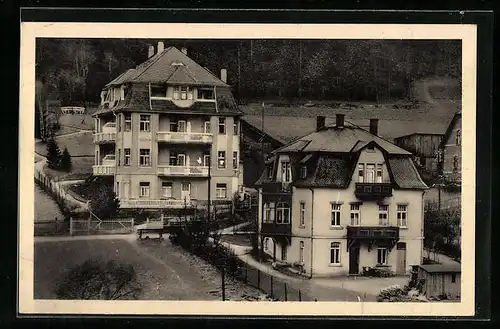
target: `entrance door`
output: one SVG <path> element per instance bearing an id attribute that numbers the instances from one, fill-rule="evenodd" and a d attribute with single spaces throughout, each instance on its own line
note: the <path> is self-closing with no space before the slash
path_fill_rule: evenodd
<path id="1" fill-rule="evenodd" d="M 356 246 L 354 246 L 350 248 L 349 253 L 349 274 L 359 274 L 359 262 L 360 248 Z"/>
<path id="2" fill-rule="evenodd" d="M 406 274 L 406 243 L 402 242 L 398 243 L 397 244 L 397 270 L 396 268 L 397 274 L 402 275 Z"/>
<path id="3" fill-rule="evenodd" d="M 182 200 L 186 200 L 189 204 L 190 200 L 191 187 L 190 183 L 186 182 L 183 182 L 181 185 L 181 196 Z"/>

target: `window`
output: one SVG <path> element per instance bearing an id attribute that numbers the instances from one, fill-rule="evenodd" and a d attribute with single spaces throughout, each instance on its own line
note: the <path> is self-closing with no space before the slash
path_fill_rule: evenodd
<path id="1" fill-rule="evenodd" d="M 350 213 L 351 225 L 354 226 L 359 226 L 360 224 L 360 204 L 356 203 L 355 204 L 351 204 L 351 215 Z"/>
<path id="2" fill-rule="evenodd" d="M 456 144 L 457 146 L 461 145 L 461 130 L 457 130 L 456 135 Z"/>
<path id="3" fill-rule="evenodd" d="M 219 134 L 223 134 L 227 133 L 225 131 L 225 118 L 221 118 L 223 117 L 219 118 Z"/>
<path id="4" fill-rule="evenodd" d="M 332 204 L 331 207 L 331 226 L 340 226 L 341 210 L 341 205 L 339 204 Z"/>
<path id="5" fill-rule="evenodd" d="M 213 100 L 214 98 L 214 94 L 212 89 L 198 89 L 198 99 L 208 99 Z"/>
<path id="6" fill-rule="evenodd" d="M 148 182 L 140 182 L 140 197 L 149 197 L 150 195 L 150 183 Z"/>
<path id="7" fill-rule="evenodd" d="M 238 152 L 233 152 L 233 169 L 238 169 Z"/>
<path id="8" fill-rule="evenodd" d="M 180 98 L 179 95 L 180 87 L 178 86 L 174 86 L 173 89 L 173 98 L 174 100 L 178 100 Z"/>
<path id="9" fill-rule="evenodd" d="M 220 169 L 224 169 L 226 168 L 225 151 L 218 151 L 218 168 Z"/>
<path id="10" fill-rule="evenodd" d="M 363 183 L 364 181 L 364 164 L 359 164 L 358 167 L 358 181 L 359 183 Z"/>
<path id="11" fill-rule="evenodd" d="M 118 149 L 118 166 L 121 166 L 121 149 Z"/>
<path id="12" fill-rule="evenodd" d="M 382 183 L 383 179 L 382 181 L 382 164 L 377 164 L 376 178 L 376 182 L 378 183 Z"/>
<path id="13" fill-rule="evenodd" d="M 150 115 L 140 115 L 140 131 L 147 132 L 151 131 L 150 130 Z"/>
<path id="14" fill-rule="evenodd" d="M 119 197 L 120 193 L 120 186 L 118 181 L 116 184 L 116 196 Z"/>
<path id="15" fill-rule="evenodd" d="M 150 150 L 148 149 L 140 149 L 139 164 L 139 166 L 151 166 L 150 157 Z"/>
<path id="16" fill-rule="evenodd" d="M 456 275 L 454 272 L 451 276 L 451 281 L 452 283 L 456 283 Z"/>
<path id="17" fill-rule="evenodd" d="M 302 166 L 301 169 L 301 178 L 304 179 L 307 177 L 307 168 L 306 166 Z"/>
<path id="18" fill-rule="evenodd" d="M 458 158 L 455 154 L 453 157 L 453 171 L 458 171 Z"/>
<path id="19" fill-rule="evenodd" d="M 205 121 L 204 124 L 204 133 L 210 133 L 210 121 Z"/>
<path id="20" fill-rule="evenodd" d="M 219 199 L 225 199 L 226 197 L 227 188 L 225 183 L 217 183 L 216 186 L 216 198 Z"/>
<path id="21" fill-rule="evenodd" d="M 281 170 L 282 176 L 282 182 L 287 183 L 291 182 L 291 166 L 289 161 L 285 161 L 281 163 L 281 167 L 282 171 Z"/>
<path id="22" fill-rule="evenodd" d="M 177 166 L 186 166 L 186 158 L 185 154 L 179 153 L 181 154 L 177 154 Z"/>
<path id="23" fill-rule="evenodd" d="M 373 164 L 367 164 L 366 167 L 366 183 L 374 183 L 375 173 L 375 165 Z"/>
<path id="24" fill-rule="evenodd" d="M 239 123 L 237 119 L 235 117 L 233 125 L 233 133 L 234 135 L 238 135 L 238 131 Z"/>
<path id="25" fill-rule="evenodd" d="M 270 223 L 274 222 L 275 216 L 275 207 L 274 203 L 265 203 L 263 208 L 264 212 L 263 213 L 263 222 L 266 223 Z"/>
<path id="26" fill-rule="evenodd" d="M 132 123 L 132 121 L 131 114 L 125 114 L 124 116 L 125 120 L 125 124 L 124 129 L 126 131 L 131 131 Z"/>
<path id="27" fill-rule="evenodd" d="M 330 246 L 330 264 L 340 264 L 340 243 L 338 242 L 332 242 Z"/>
<path id="28" fill-rule="evenodd" d="M 180 87 L 181 93 L 181 100 L 192 99 L 193 99 L 192 90 L 190 87 L 182 86 Z"/>
<path id="29" fill-rule="evenodd" d="M 397 216 L 398 226 L 401 227 L 407 227 L 407 205 L 397 205 Z"/>
<path id="30" fill-rule="evenodd" d="M 170 122 L 169 127 L 170 125 L 170 132 L 177 132 L 178 130 L 178 125 L 176 121 L 172 121 L 176 119 L 171 119 Z"/>
<path id="31" fill-rule="evenodd" d="M 131 164 L 131 149 L 129 148 L 125 148 L 124 151 L 124 166 L 130 166 Z"/>
<path id="32" fill-rule="evenodd" d="M 299 225 L 302 227 L 306 226 L 305 225 L 305 202 L 300 202 L 300 218 Z"/>
<path id="33" fill-rule="evenodd" d="M 385 248 L 378 248 L 377 251 L 377 264 L 382 265 L 386 265 L 387 263 L 387 249 Z"/>
<path id="34" fill-rule="evenodd" d="M 299 246 L 299 261 L 300 263 L 304 263 L 304 247 L 305 249 L 304 242 L 302 241 L 300 241 Z"/>
<path id="35" fill-rule="evenodd" d="M 273 165 L 271 164 L 267 166 L 268 179 L 272 179 L 273 177 Z"/>
<path id="36" fill-rule="evenodd" d="M 269 238 L 265 238 L 264 241 L 264 249 L 266 252 L 269 248 Z"/>
<path id="37" fill-rule="evenodd" d="M 203 157 L 203 166 L 207 167 L 210 166 L 210 156 L 209 154 L 205 154 Z"/>
<path id="38" fill-rule="evenodd" d="M 167 86 L 165 85 L 151 85 L 151 97 L 158 97 L 165 98 L 167 94 Z"/>
<path id="39" fill-rule="evenodd" d="M 380 205 L 378 206 L 379 210 L 379 225 L 388 225 L 388 205 Z"/>
<path id="40" fill-rule="evenodd" d="M 162 182 L 162 197 L 165 198 L 171 198 L 172 196 L 172 183 L 170 182 Z"/>
<path id="41" fill-rule="evenodd" d="M 279 224 L 289 224 L 290 222 L 290 209 L 287 203 L 283 202 L 279 202 L 277 206 L 276 213 L 276 223 Z"/>
<path id="42" fill-rule="evenodd" d="M 186 121 L 182 120 L 179 120 L 177 123 L 177 132 L 186 132 L 187 130 L 186 125 L 187 127 Z"/>

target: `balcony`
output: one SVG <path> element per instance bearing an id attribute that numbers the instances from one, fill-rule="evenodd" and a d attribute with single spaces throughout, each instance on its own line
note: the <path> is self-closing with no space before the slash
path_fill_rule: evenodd
<path id="1" fill-rule="evenodd" d="M 114 165 L 96 165 L 92 166 L 93 171 L 93 175 L 100 176 L 105 176 L 114 175 L 116 172 L 116 166 Z"/>
<path id="2" fill-rule="evenodd" d="M 141 208 L 158 209 L 167 208 L 176 209 L 174 208 L 180 209 L 186 207 L 191 207 L 195 206 L 194 201 L 187 201 L 180 199 L 120 199 L 120 208 Z"/>
<path id="3" fill-rule="evenodd" d="M 213 141 L 213 134 L 209 133 L 204 133 L 182 132 L 176 132 L 164 131 L 157 133 L 157 138 L 158 142 L 177 143 L 184 143 L 207 144 L 211 144 Z"/>
<path id="4" fill-rule="evenodd" d="M 116 132 L 103 132 L 99 133 L 94 133 L 93 136 L 93 141 L 95 144 L 114 143 L 116 140 Z"/>
<path id="5" fill-rule="evenodd" d="M 208 173 L 209 169 L 208 166 L 176 166 L 162 165 L 158 165 L 158 175 L 163 176 L 167 176 L 190 177 L 208 177 Z"/>
<path id="6" fill-rule="evenodd" d="M 362 200 L 379 200 L 388 197 L 392 196 L 392 187 L 390 183 L 356 183 L 355 189 L 355 193 L 356 197 Z"/>
<path id="7" fill-rule="evenodd" d="M 368 244 L 368 249 L 370 250 L 373 244 L 381 245 L 392 249 L 399 239 L 399 228 L 392 226 L 348 226 L 347 228 L 348 250 L 355 242 L 366 243 Z"/>
<path id="8" fill-rule="evenodd" d="M 277 182 L 273 182 L 271 183 L 267 183 L 263 184 L 262 189 L 263 189 L 263 193 L 276 194 L 290 194 L 291 192 L 291 187 L 290 183 Z"/>

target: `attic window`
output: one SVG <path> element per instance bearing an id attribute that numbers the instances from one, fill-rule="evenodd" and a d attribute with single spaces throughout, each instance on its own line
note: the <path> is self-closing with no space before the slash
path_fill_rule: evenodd
<path id="1" fill-rule="evenodd" d="M 161 97 L 165 98 L 167 94 L 167 86 L 165 85 L 153 85 L 152 83 L 151 88 L 151 97 Z"/>
<path id="2" fill-rule="evenodd" d="M 171 66 L 183 66 L 185 65 L 181 62 L 172 62 Z"/>
<path id="3" fill-rule="evenodd" d="M 307 177 L 307 168 L 306 166 L 302 166 L 301 169 L 301 178 L 304 179 Z"/>
<path id="4" fill-rule="evenodd" d="M 369 151 L 374 151 L 375 150 L 374 145 L 373 143 L 372 143 L 368 145 L 367 148 Z"/>

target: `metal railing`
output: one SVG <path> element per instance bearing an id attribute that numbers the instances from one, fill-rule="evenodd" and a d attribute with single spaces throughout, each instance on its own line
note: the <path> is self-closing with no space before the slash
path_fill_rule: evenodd
<path id="1" fill-rule="evenodd" d="M 116 139 L 116 132 L 100 132 L 98 133 L 94 133 L 93 136 L 93 142 L 95 143 L 110 142 L 114 142 Z"/>
<path id="2" fill-rule="evenodd" d="M 140 208 L 144 207 L 151 208 L 182 208 L 186 206 L 191 207 L 195 205 L 195 202 L 191 200 L 173 199 L 120 199 L 120 208 Z"/>
<path id="3" fill-rule="evenodd" d="M 116 171 L 116 166 L 114 165 L 95 165 L 93 166 L 92 167 L 94 176 L 95 175 L 114 175 Z"/>
<path id="4" fill-rule="evenodd" d="M 202 177 L 208 177 L 208 170 L 209 170 L 208 166 L 176 166 L 162 165 L 158 165 L 158 175 L 169 176 L 179 176 Z"/>

